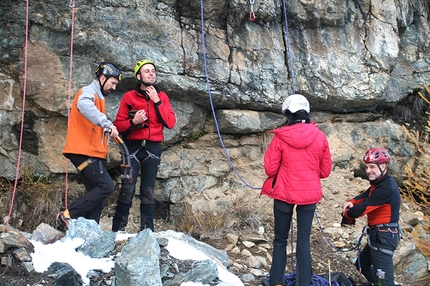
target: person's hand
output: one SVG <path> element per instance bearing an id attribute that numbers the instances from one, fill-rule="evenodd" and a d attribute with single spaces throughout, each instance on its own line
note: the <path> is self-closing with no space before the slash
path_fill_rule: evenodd
<path id="1" fill-rule="evenodd" d="M 146 92 L 151 100 L 155 103 L 156 103 L 160 101 L 157 90 L 156 90 L 154 86 L 149 86 L 146 88 Z"/>
<path id="2" fill-rule="evenodd" d="M 110 131 L 110 136 L 113 140 L 115 138 L 119 135 L 119 131 L 118 133 L 116 126 L 115 128 L 115 125 L 112 124 L 109 128 L 110 128 L 111 132 Z"/>
<path id="3" fill-rule="evenodd" d="M 345 212 L 345 210 L 353 207 L 353 206 L 352 202 L 351 202 L 347 201 L 349 202 L 344 203 L 343 208 L 343 212 Z"/>
<path id="4" fill-rule="evenodd" d="M 140 110 L 136 112 L 133 119 L 132 120 L 133 124 L 136 125 L 140 124 L 147 120 L 148 120 L 145 110 Z"/>

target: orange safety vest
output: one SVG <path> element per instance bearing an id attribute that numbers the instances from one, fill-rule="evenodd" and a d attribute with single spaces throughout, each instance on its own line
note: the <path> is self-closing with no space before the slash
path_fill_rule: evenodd
<path id="1" fill-rule="evenodd" d="M 74 154 L 85 155 L 91 157 L 106 159 L 107 158 L 108 150 L 107 138 L 103 139 L 103 135 L 104 128 L 95 125 L 81 114 L 82 113 L 78 110 L 77 103 L 79 98 L 82 94 L 82 87 L 77 93 L 74 99 L 71 109 L 65 146 L 63 150 L 63 154 Z M 99 98 L 97 94 L 94 95 L 94 104 L 99 111 L 106 114 L 105 100 Z"/>

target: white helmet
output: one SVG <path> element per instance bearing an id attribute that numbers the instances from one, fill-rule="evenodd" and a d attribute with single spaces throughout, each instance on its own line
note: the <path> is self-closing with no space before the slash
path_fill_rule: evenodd
<path id="1" fill-rule="evenodd" d="M 295 113 L 300 110 L 305 110 L 308 114 L 310 111 L 310 106 L 308 101 L 303 95 L 299 94 L 295 94 L 288 96 L 284 101 L 282 105 L 282 113 L 286 114 L 285 113 L 288 109 L 291 113 Z"/>

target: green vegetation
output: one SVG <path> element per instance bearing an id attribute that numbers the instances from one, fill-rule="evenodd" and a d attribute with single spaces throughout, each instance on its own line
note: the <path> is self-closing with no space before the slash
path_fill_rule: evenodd
<path id="1" fill-rule="evenodd" d="M 208 132 L 203 129 L 195 133 L 191 134 L 187 136 L 182 140 L 185 142 L 192 142 L 207 134 Z"/>

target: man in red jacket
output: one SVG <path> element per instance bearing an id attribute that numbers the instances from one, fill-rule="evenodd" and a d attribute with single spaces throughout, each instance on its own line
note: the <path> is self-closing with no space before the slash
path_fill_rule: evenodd
<path id="1" fill-rule="evenodd" d="M 366 166 L 366 174 L 368 175 L 371 186 L 364 192 L 346 202 L 343 206 L 343 221 L 348 221 L 353 224 L 357 218 L 367 215 L 368 226 L 367 231 L 368 235 L 367 239 L 367 243 L 357 259 L 355 264 L 357 268 L 366 278 L 371 283 L 375 283 L 377 270 L 380 269 L 385 272 L 386 285 L 391 286 L 395 285 L 394 277 L 393 254 L 399 243 L 400 228 L 398 224 L 401 200 L 398 186 L 395 180 L 388 172 L 388 165 L 390 161 L 390 156 L 387 150 L 380 148 L 372 148 L 365 153 L 363 160 Z"/>
<path id="2" fill-rule="evenodd" d="M 295 94 L 286 98 L 282 106 L 282 111 L 288 120 L 288 125 L 272 131 L 274 136 L 264 156 L 264 165 L 266 174 L 269 178 L 262 187 L 262 193 L 274 199 L 275 236 L 273 250 L 273 258 L 268 280 L 262 282 L 266 285 L 284 285 L 284 276 L 286 264 L 286 246 L 294 207 L 296 208 L 297 218 L 297 244 L 296 248 L 297 268 L 295 286 L 311 286 L 312 276 L 312 260 L 310 252 L 310 236 L 312 223 L 316 205 L 322 198 L 322 189 L 320 179 L 328 177 L 332 168 L 332 161 L 328 142 L 324 134 L 309 117 L 310 108 L 308 100 L 302 95 Z"/>
<path id="3" fill-rule="evenodd" d="M 119 107 L 116 118 L 114 123 L 123 139 L 131 155 L 132 181 L 123 180 L 113 219 L 112 227 L 112 231 L 124 231 L 128 221 L 129 210 L 132 205 L 132 201 L 135 191 L 136 182 L 139 170 L 141 174 L 140 191 L 140 198 L 141 230 L 147 228 L 154 230 L 153 222 L 155 209 L 154 192 L 154 188 L 157 174 L 160 162 L 161 151 L 160 144 L 164 139 L 163 130 L 165 127 L 170 129 L 174 127 L 176 123 L 176 117 L 171 105 L 169 98 L 165 92 L 159 91 L 156 85 L 156 66 L 154 62 L 145 59 L 140 61 L 135 65 L 134 72 L 136 80 L 139 82 L 135 89 L 124 94 Z"/>

